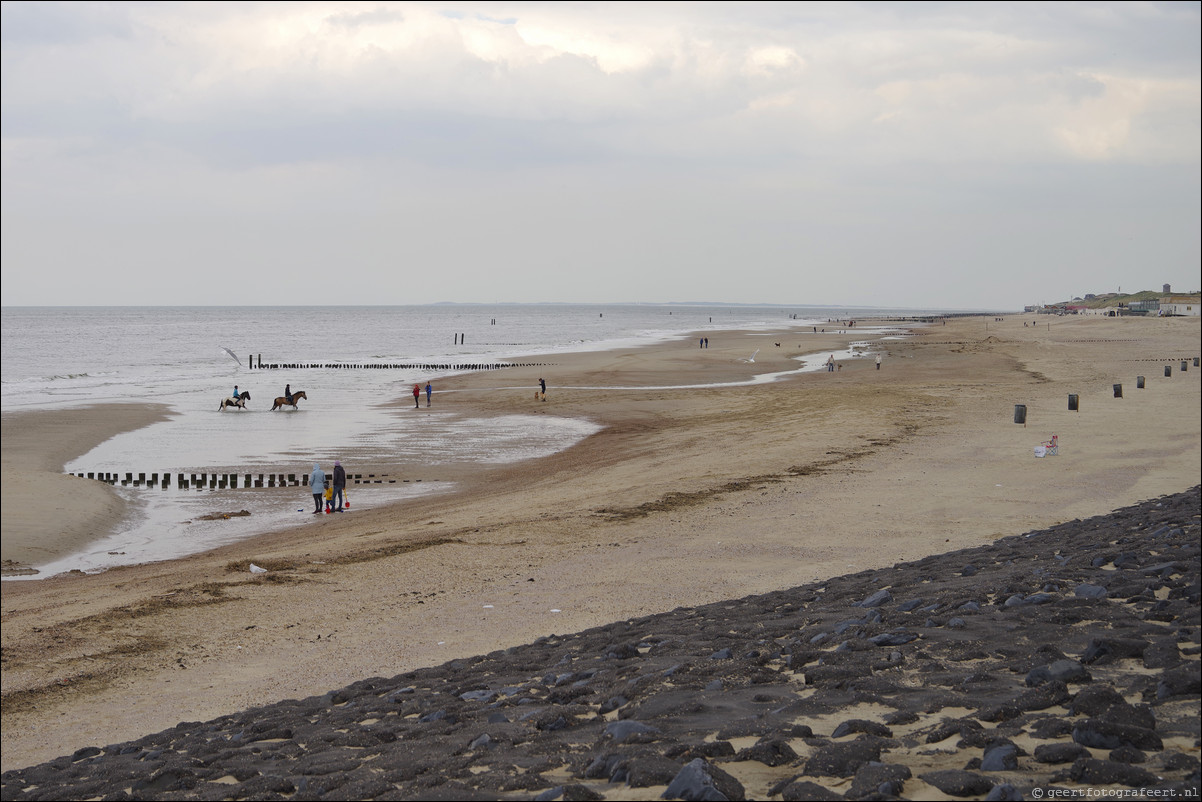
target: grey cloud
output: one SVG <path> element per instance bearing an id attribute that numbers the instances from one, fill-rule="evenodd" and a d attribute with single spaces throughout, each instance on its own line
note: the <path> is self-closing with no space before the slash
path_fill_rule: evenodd
<path id="1" fill-rule="evenodd" d="M 1053 280 L 1088 292 L 1157 272 L 1155 283 L 1190 283 L 1199 260 L 1198 8 L 1196 4 L 877 4 L 750 3 L 662 4 L 383 4 L 356 10 L 306 3 L 64 6 L 4 4 L 3 170 L 5 302 L 223 302 L 221 287 L 180 287 L 162 277 L 164 262 L 186 277 L 218 265 L 237 270 L 250 302 L 303 303 L 333 261 L 372 274 L 381 297 L 407 300 L 552 300 L 710 299 L 1008 307 L 1064 295 L 1037 296 Z M 397 262 L 425 267 L 420 290 L 394 275 Z M 119 267 L 125 279 L 110 299 L 103 270 Z M 289 282 L 265 267 L 289 264 Z"/>

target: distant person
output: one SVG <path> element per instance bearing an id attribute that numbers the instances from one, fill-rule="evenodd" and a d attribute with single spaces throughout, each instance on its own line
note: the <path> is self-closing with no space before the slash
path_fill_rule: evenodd
<path id="1" fill-rule="evenodd" d="M 415 384 L 413 390 L 413 395 L 415 402 L 415 408 L 421 407 L 419 401 L 421 392 L 421 388 L 419 384 Z"/>
<path id="2" fill-rule="evenodd" d="M 284 395 L 286 399 L 288 405 L 294 405 L 293 398 L 290 388 L 290 384 L 286 384 Z"/>
<path id="3" fill-rule="evenodd" d="M 835 372 L 835 363 L 834 356 L 835 355 L 831 354 L 826 363 L 828 372 Z"/>
<path id="4" fill-rule="evenodd" d="M 540 398 L 542 401 L 546 401 L 546 383 L 544 379 L 540 377 L 539 381 L 540 389 Z"/>
<path id="5" fill-rule="evenodd" d="M 425 387 L 425 391 L 427 403 L 427 408 L 431 407 L 432 388 L 432 384 L 428 381 Z"/>
<path id="6" fill-rule="evenodd" d="M 332 490 L 331 501 L 333 512 L 343 512 L 344 492 L 346 484 L 346 476 L 345 471 L 340 461 L 335 460 L 334 465 L 332 483 Z"/>
<path id="7" fill-rule="evenodd" d="M 880 355 L 878 354 L 875 359 L 875 363 L 877 371 L 878 370 L 880 370 L 882 359 Z"/>
<path id="8" fill-rule="evenodd" d="M 310 478 L 309 485 L 315 504 L 315 509 L 312 514 L 320 514 L 322 511 L 322 504 L 326 477 L 324 472 L 319 465 L 315 463 Z"/>
<path id="9" fill-rule="evenodd" d="M 233 394 L 233 398 L 238 399 L 240 398 L 240 394 L 238 385 L 234 385 Z"/>

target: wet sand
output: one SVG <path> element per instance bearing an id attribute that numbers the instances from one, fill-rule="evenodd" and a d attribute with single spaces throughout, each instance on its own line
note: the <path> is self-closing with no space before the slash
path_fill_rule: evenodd
<path id="1" fill-rule="evenodd" d="M 852 337 L 795 332 L 710 334 L 709 350 L 692 341 L 548 358 L 555 366 L 458 377 L 442 382 L 434 401 L 480 415 L 523 413 L 577 416 L 603 424 L 604 430 L 552 458 L 506 466 L 457 466 L 457 493 L 344 516 L 317 516 L 311 527 L 275 533 L 182 560 L 3 586 L 3 764 L 5 769 L 260 704 L 319 693 L 368 676 L 385 676 L 631 617 L 775 590 L 982 543 L 1189 488 L 1200 474 L 1199 369 L 1180 372 L 1177 361 L 1199 354 L 1198 320 L 1013 317 L 1001 323 L 971 317 L 877 344 L 884 360 L 879 372 L 869 358 L 847 361 L 840 372 L 803 374 L 769 385 L 679 390 L 641 388 L 737 381 L 794 366 L 789 355 L 841 349 Z M 1036 460 L 1032 448 L 1058 433 L 1060 455 Z M 547 402 L 532 399 L 540 371 L 549 383 Z M 1027 426 L 1013 424 L 1013 406 L 1027 404 Z M 22 432 L 37 431 L 40 415 L 22 416 Z M 1067 411 L 1067 393 L 1080 394 L 1081 412 Z M 3 525 L 7 542 L 12 505 L 5 503 Z M 10 419 L 5 416 L 4 451 L 8 462 Z M 1147 375 L 1147 389 L 1135 390 L 1135 375 Z M 252 560 L 269 573 L 249 575 Z M 755 365 L 741 361 L 758 348 Z"/>

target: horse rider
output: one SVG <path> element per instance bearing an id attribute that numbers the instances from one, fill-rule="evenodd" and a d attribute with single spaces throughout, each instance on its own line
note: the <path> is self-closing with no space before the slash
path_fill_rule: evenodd
<path id="1" fill-rule="evenodd" d="M 293 399 L 292 394 L 290 388 L 290 383 L 286 385 L 284 394 L 288 404 L 293 406 Z"/>
<path id="2" fill-rule="evenodd" d="M 233 394 L 233 398 L 236 399 L 240 399 L 240 394 L 239 389 L 237 385 L 234 386 Z"/>

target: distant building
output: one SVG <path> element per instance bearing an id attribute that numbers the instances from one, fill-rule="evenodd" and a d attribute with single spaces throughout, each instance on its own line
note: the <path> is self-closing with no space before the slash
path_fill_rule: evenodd
<path id="1" fill-rule="evenodd" d="M 1130 313 L 1139 315 L 1148 314 L 1156 314 L 1160 308 L 1160 304 L 1159 300 L 1138 300 L 1130 302 L 1127 306 Z"/>
<path id="2" fill-rule="evenodd" d="M 1162 292 L 1165 296 L 1171 294 L 1171 288 L 1170 284 L 1165 283 Z"/>
<path id="3" fill-rule="evenodd" d="M 1166 295 L 1159 300 L 1159 314 L 1163 316 L 1200 316 L 1202 312 L 1202 296 L 1194 295 Z"/>

